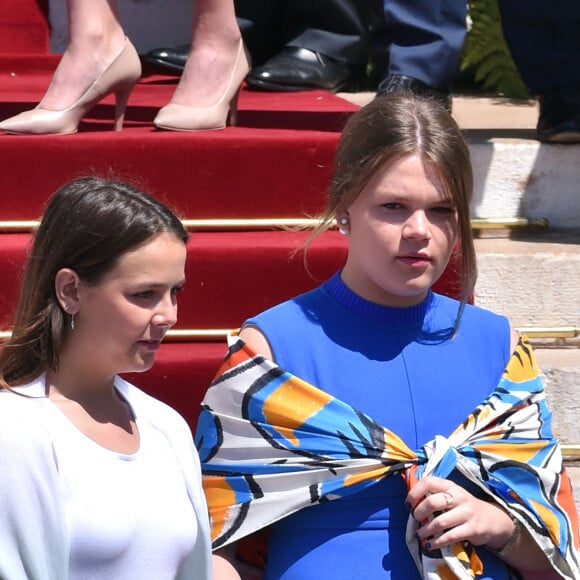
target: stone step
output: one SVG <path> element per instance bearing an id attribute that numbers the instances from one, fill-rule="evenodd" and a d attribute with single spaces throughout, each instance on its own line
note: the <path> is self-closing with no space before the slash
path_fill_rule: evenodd
<path id="1" fill-rule="evenodd" d="M 475 295 L 476 304 L 508 316 L 515 328 L 568 326 L 578 329 L 580 325 L 580 302 L 577 290 L 580 284 L 580 233 L 551 232 L 534 236 L 530 235 L 507 238 L 476 238 L 476 250 L 478 258 L 479 274 Z M 580 382 L 580 336 L 564 339 L 533 339 L 538 362 L 545 382 L 549 404 L 554 416 L 554 425 L 563 442 L 580 446 L 580 404 L 577 393 Z M 580 503 L 580 465 L 574 471 L 577 482 L 576 500 Z"/>
<path id="2" fill-rule="evenodd" d="M 476 285 L 475 300 L 477 304 L 508 316 L 515 326 L 580 326 L 580 300 L 577 293 L 580 283 L 580 232 L 550 232 L 537 234 L 513 235 L 509 238 L 480 238 L 475 240 L 479 271 L 478 281 Z"/>
<path id="3" fill-rule="evenodd" d="M 546 391 L 549 406 L 553 414 L 554 428 L 564 444 L 580 445 L 580 424 L 578 420 L 580 416 L 580 400 L 577 393 L 580 376 L 580 350 L 576 348 L 560 348 L 556 349 L 536 348 L 535 352 L 538 363 L 541 369 Z"/>
<path id="4" fill-rule="evenodd" d="M 474 217 L 526 216 L 533 219 L 547 218 L 551 227 L 577 229 L 580 219 L 580 196 L 578 192 L 578 163 L 580 159 L 580 145 L 564 145 L 542 144 L 535 139 L 535 129 L 538 113 L 535 101 L 515 102 L 501 98 L 457 97 L 454 101 L 454 115 L 460 126 L 465 129 L 472 156 L 475 183 L 472 213 Z"/>
<path id="5" fill-rule="evenodd" d="M 551 227 L 573 229 L 578 227 L 580 220 L 580 195 L 578 189 L 578 163 L 580 159 L 580 145 L 564 145 L 542 144 L 535 139 L 535 127 L 537 120 L 537 107 L 535 101 L 513 101 L 509 99 L 454 95 L 453 102 L 453 114 L 459 125 L 464 129 L 472 157 L 475 183 L 472 216 L 492 218 L 525 216 L 532 219 L 547 218 Z M 374 93 L 341 93 L 341 97 L 361 106 L 374 97 Z"/>
<path id="6" fill-rule="evenodd" d="M 572 482 L 572 486 L 574 491 L 574 495 L 577 509 L 580 514 L 580 463 L 575 461 L 573 462 L 567 462 L 565 463 L 567 470 Z"/>

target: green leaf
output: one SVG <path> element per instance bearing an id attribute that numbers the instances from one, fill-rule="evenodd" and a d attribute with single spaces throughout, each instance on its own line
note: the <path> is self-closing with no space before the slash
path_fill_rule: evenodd
<path id="1" fill-rule="evenodd" d="M 473 79 L 485 89 L 493 91 L 500 95 L 516 99 L 527 99 L 530 95 L 514 63 L 504 38 L 497 0 L 468 0 L 468 19 L 470 23 L 465 42 L 460 65 L 460 70 L 474 69 Z"/>

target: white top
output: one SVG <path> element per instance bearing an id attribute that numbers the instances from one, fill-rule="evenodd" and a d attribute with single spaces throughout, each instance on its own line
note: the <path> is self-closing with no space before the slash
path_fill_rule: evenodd
<path id="1" fill-rule="evenodd" d="M 119 393 L 131 407 L 139 431 L 140 445 L 136 453 L 128 455 L 106 449 L 83 434 L 44 394 L 44 376 L 16 390 L 27 398 L 0 389 L 0 577 L 4 580 L 80 580 L 211 579 L 211 554 L 207 508 L 201 485 L 199 461 L 188 426 L 177 412 L 117 376 L 115 384 Z"/>

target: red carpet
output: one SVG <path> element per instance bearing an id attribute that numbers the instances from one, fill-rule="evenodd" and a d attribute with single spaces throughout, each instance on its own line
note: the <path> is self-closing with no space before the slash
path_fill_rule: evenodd
<path id="1" fill-rule="evenodd" d="M 65 182 L 77 176 L 95 173 L 130 180 L 169 203 L 183 217 L 189 219 L 303 217 L 317 213 L 323 205 L 340 130 L 356 106 L 322 91 L 298 93 L 260 93 L 243 90 L 240 97 L 239 126 L 221 131 L 197 133 L 160 132 L 150 124 L 158 109 L 170 100 L 176 81 L 175 77 L 150 75 L 143 78 L 130 98 L 125 129 L 120 133 L 111 132 L 113 97 L 106 98 L 81 125 L 78 134 L 70 136 L 24 136 L 0 135 L 0 220 L 37 220 L 48 195 Z M 238 327 L 245 318 L 289 297 L 318 285 L 342 264 L 346 254 L 345 239 L 335 232 L 328 232 L 316 241 L 309 255 L 310 272 L 306 272 L 301 255 L 289 256 L 305 235 L 286 231 L 194 232 L 188 247 L 187 284 L 181 296 L 178 329 L 214 329 Z M 4 0 L 0 13 L 0 120 L 34 106 L 44 93 L 59 58 L 45 54 L 48 37 L 42 10 L 34 0 Z M 180 410 L 193 425 L 197 416 L 199 403 L 226 349 L 223 342 L 173 342 L 163 345 L 153 370 L 129 378 Z M 30 238 L 30 233 L 0 233 L 0 330 L 8 330 L 18 291 L 19 281 Z M 452 264 L 437 287 L 441 292 L 457 294 L 457 271 Z M 26 31 L 18 30 L 19 22 L 27 23 Z"/>
<path id="2" fill-rule="evenodd" d="M 213 132 L 183 133 L 156 131 L 151 124 L 157 110 L 170 99 L 177 79 L 158 75 L 144 78 L 134 91 L 129 104 L 125 129 L 120 134 L 112 131 L 113 96 L 106 98 L 82 124 L 78 134 L 71 136 L 21 136 L 5 135 L 0 138 L 0 189 L 4 198 L 0 210 L 0 220 L 36 219 L 47 196 L 68 179 L 91 172 L 112 175 L 135 182 L 164 199 L 171 200 L 183 216 L 192 218 L 245 217 L 292 217 L 316 212 L 320 209 L 328 182 L 339 130 L 356 107 L 340 98 L 321 91 L 297 93 L 265 93 L 242 91 L 240 98 L 239 126 Z M 0 56 L 0 118 L 5 118 L 35 105 L 48 85 L 56 58 L 18 58 L 15 64 Z M 34 170 L 22 171 L 22 150 L 26 150 L 26 166 Z"/>
<path id="3" fill-rule="evenodd" d="M 189 241 L 186 271 L 187 283 L 179 298 L 179 320 L 176 328 L 219 329 L 237 327 L 248 317 L 295 295 L 306 291 L 330 277 L 344 262 L 346 255 L 346 240 L 335 231 L 327 232 L 315 241 L 308 253 L 308 271 L 304 268 L 303 253 L 291 255 L 304 238 L 305 234 L 279 231 L 249 232 L 194 233 Z M 0 239 L 0 277 L 3 281 L 0 297 L 0 329 L 7 329 L 18 292 L 19 282 L 30 238 L 29 234 L 3 234 Z M 446 294 L 457 295 L 456 274 L 457 264 L 451 264 L 448 273 L 437 283 L 437 289 Z"/>
<path id="4" fill-rule="evenodd" d="M 48 7 L 48 0 L 2 0 L 0 7 L 0 53 L 30 54 L 47 53 L 49 42 L 49 30 L 47 21 Z"/>

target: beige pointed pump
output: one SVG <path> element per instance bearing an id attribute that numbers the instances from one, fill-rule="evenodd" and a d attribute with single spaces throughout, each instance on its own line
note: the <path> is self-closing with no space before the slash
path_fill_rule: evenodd
<path id="1" fill-rule="evenodd" d="M 63 110 L 53 110 L 45 109 L 39 106 L 31 110 L 23 112 L 0 123 L 0 130 L 15 134 L 69 134 L 77 132 L 80 121 L 98 102 L 111 93 L 115 93 L 116 101 L 114 123 L 114 130 L 120 131 L 123 125 L 126 107 L 131 91 L 140 78 L 141 74 L 141 65 L 139 57 L 132 43 L 127 39 L 123 49 L 111 63 L 74 104 Z"/>
<path id="2" fill-rule="evenodd" d="M 170 103 L 159 110 L 153 124 L 159 129 L 179 131 L 196 131 L 217 130 L 225 128 L 229 118 L 229 125 L 237 125 L 237 105 L 239 92 L 241 85 L 251 68 L 250 57 L 241 39 L 238 51 L 229 81 L 223 94 L 213 105 L 206 107 L 192 107 L 174 103 Z"/>

